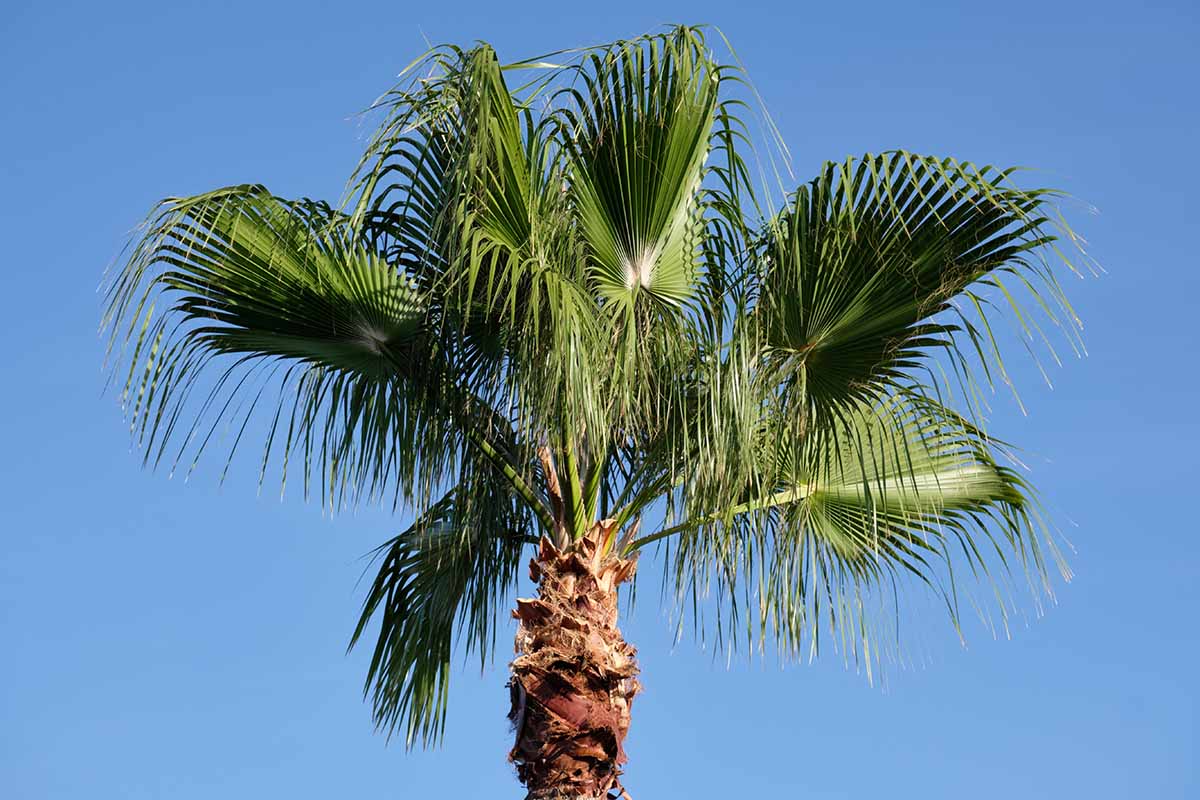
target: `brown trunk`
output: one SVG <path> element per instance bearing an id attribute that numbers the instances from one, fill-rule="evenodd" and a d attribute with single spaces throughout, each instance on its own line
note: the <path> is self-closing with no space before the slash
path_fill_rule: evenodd
<path id="1" fill-rule="evenodd" d="M 639 688 L 634 648 L 624 641 L 617 626 L 617 587 L 634 573 L 635 561 L 604 554 L 616 533 L 612 519 L 595 524 L 570 552 L 559 551 L 547 538 L 542 540 L 538 557 L 530 562 L 531 578 L 539 583 L 538 599 L 517 599 L 516 657 L 511 666 L 512 720 L 517 738 L 509 757 L 516 764 L 519 778 L 528 790 L 527 800 L 586 800 L 625 795 L 619 780 L 625 757 L 623 743 L 630 724 L 630 705 Z"/>

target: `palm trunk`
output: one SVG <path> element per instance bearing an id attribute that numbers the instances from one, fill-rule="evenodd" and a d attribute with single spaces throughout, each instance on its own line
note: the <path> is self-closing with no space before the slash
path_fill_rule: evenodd
<path id="1" fill-rule="evenodd" d="M 605 553 L 616 524 L 609 520 L 595 524 L 570 551 L 560 551 L 544 537 L 537 558 L 530 562 L 531 578 L 538 582 L 538 599 L 518 599 L 514 616 L 519 620 L 510 686 L 512 698 L 511 718 L 517 738 L 509 757 L 516 765 L 519 778 L 528 790 L 527 800 L 595 800 L 624 794 L 619 780 L 625 757 L 623 743 L 629 727 L 631 701 L 639 689 L 634 648 L 624 641 L 617 626 L 617 588 L 634 573 L 636 562 Z"/>

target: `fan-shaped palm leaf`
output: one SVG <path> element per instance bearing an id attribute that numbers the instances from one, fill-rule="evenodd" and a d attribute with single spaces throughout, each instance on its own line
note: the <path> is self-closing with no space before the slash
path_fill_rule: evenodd
<path id="1" fill-rule="evenodd" d="M 816 179 L 798 190 L 784 214 L 770 225 L 762 256 L 758 311 L 766 345 L 799 415 L 828 412 L 842 403 L 871 398 L 889 387 L 908 384 L 930 355 L 947 351 L 960 369 L 969 374 L 968 356 L 978 353 L 1001 370 L 998 351 L 979 346 L 989 340 L 984 287 L 1001 285 L 1006 276 L 1050 312 L 1053 303 L 1061 307 L 1053 322 L 1072 315 L 1039 251 L 1057 238 L 1049 203 L 1051 191 L 1018 189 L 1007 181 L 1014 172 L 898 152 L 827 165 Z"/>

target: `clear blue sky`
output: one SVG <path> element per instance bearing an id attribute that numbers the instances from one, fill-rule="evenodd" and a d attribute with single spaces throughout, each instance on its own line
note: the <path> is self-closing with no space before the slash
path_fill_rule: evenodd
<path id="1" fill-rule="evenodd" d="M 808 666 L 718 661 L 687 640 L 674 647 L 650 580 L 625 630 L 641 651 L 646 690 L 637 702 L 627 783 L 638 800 L 686 797 L 918 798 L 1180 798 L 1200 796 L 1196 753 L 1200 540 L 1195 519 L 1198 276 L 1195 242 L 1200 131 L 1200 13 L 1194 3 L 1016 2 L 982 4 L 745 2 L 319 4 L 315 3 L 8 3 L 0 21 L 0 239 L 7 300 L 0 321 L 5 362 L 0 416 L 0 797 L 13 800 L 302 800 L 350 797 L 520 798 L 508 764 L 503 661 L 483 674 L 469 663 L 454 675 L 448 738 L 440 751 L 408 754 L 374 734 L 360 691 L 365 654 L 343 655 L 361 595 L 362 554 L 402 524 L 376 509 L 330 518 L 298 498 L 256 493 L 253 471 L 241 469 L 220 489 L 211 467 L 187 483 L 140 470 L 111 394 L 103 396 L 96 287 L 103 269 L 156 198 L 256 180 L 280 194 L 338 198 L 366 132 L 352 119 L 430 41 L 491 40 L 508 59 L 643 32 L 663 22 L 712 22 L 723 27 L 745 60 L 793 152 L 798 176 L 811 175 L 823 159 L 894 147 L 1042 168 L 1038 176 L 1101 210 L 1074 218 L 1109 274 L 1068 286 L 1085 324 L 1090 356 L 1055 369 L 1053 392 L 1024 364 L 1018 370 L 1030 416 L 997 397 L 995 429 L 1031 449 L 1032 476 L 1076 546 L 1074 579 L 1048 614 L 999 641 L 976 629 L 964 650 L 941 618 L 918 625 L 920 667 L 892 672 L 886 689 L 872 688 L 833 657 Z"/>

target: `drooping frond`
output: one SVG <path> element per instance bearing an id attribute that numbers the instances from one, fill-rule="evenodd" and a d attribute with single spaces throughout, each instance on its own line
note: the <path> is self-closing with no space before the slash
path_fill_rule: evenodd
<path id="1" fill-rule="evenodd" d="M 1025 479 L 1000 461 L 1004 447 L 953 412 L 918 396 L 897 396 L 875 406 L 862 405 L 841 416 L 839 436 L 808 440 L 798 460 L 777 464 L 773 490 L 681 528 L 673 545 L 674 579 L 684 593 L 717 592 L 716 633 L 732 647 L 740 639 L 752 646 L 768 636 L 786 653 L 816 652 L 822 640 L 832 640 L 870 673 L 888 644 L 876 640 L 897 584 L 913 580 L 932 589 L 942 599 L 956 625 L 960 615 L 955 565 L 1002 594 L 1023 584 L 1035 596 L 1049 589 L 1047 568 L 1062 559 L 1048 538 L 1037 501 Z M 1003 622 L 1009 613 L 1002 602 L 997 607 Z"/>
<path id="2" fill-rule="evenodd" d="M 314 476 L 330 504 L 357 494 L 376 497 L 395 491 L 410 499 L 425 496 L 453 470 L 465 429 L 490 439 L 502 450 L 516 445 L 504 419 L 461 388 L 452 369 L 455 353 L 429 334 L 424 300 L 411 279 L 355 239 L 345 218 L 320 203 L 276 199 L 260 187 L 242 186 L 164 203 L 151 218 L 110 289 L 108 321 L 121 364 L 127 364 L 122 393 L 130 422 L 148 460 L 158 464 L 174 441 L 173 465 L 189 451 L 196 458 L 225 430 L 235 447 L 260 401 L 274 402 L 262 465 L 277 447 L 284 476 L 293 458 L 302 461 L 305 487 Z"/>
<path id="3" fill-rule="evenodd" d="M 477 463 L 464 472 L 463 480 L 433 505 L 403 533 L 378 548 L 379 570 L 369 591 L 350 645 L 355 646 L 376 620 L 379 625 L 366 682 L 377 726 L 388 731 L 403 728 L 407 746 L 435 743 L 443 733 L 454 639 L 468 652 L 476 651 L 483 665 L 491 656 L 497 627 L 504 618 L 502 603 L 515 583 L 531 519 L 487 463 Z"/>

